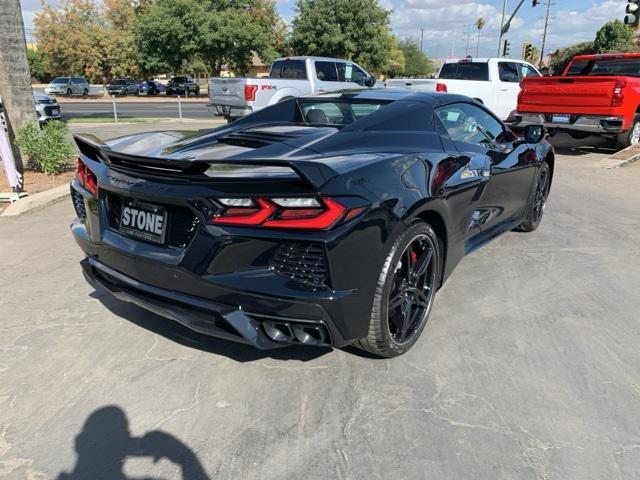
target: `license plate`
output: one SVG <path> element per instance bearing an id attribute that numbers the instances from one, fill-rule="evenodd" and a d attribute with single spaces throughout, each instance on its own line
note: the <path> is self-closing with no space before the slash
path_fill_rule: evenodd
<path id="1" fill-rule="evenodd" d="M 51 115 L 54 116 L 59 115 L 60 111 L 60 109 L 59 108 L 55 108 L 51 110 Z"/>
<path id="2" fill-rule="evenodd" d="M 566 124 L 570 123 L 570 116 L 568 115 L 552 115 L 552 123 L 557 123 Z"/>
<path id="3" fill-rule="evenodd" d="M 164 243 L 165 237 L 167 218 L 167 213 L 165 208 L 145 203 L 137 202 L 125 202 L 122 209 L 119 230 L 124 233 L 130 236 L 155 243 Z"/>

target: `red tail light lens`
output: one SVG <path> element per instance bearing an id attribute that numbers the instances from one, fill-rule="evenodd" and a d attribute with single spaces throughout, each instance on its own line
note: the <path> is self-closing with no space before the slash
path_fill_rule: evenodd
<path id="1" fill-rule="evenodd" d="M 95 196 L 97 193 L 97 177 L 86 165 L 79 157 L 77 163 L 76 176 L 81 186 L 87 190 Z"/>
<path id="2" fill-rule="evenodd" d="M 442 83 L 437 83 L 436 86 L 436 92 L 448 92 L 446 84 Z"/>
<path id="3" fill-rule="evenodd" d="M 250 198 L 234 199 L 217 199 L 225 207 L 222 212 L 213 216 L 210 220 L 213 224 L 243 226 L 257 226 L 268 228 L 322 230 L 329 229 L 340 222 L 350 221 L 365 211 L 367 207 L 360 207 L 350 208 L 331 198 L 270 198 L 259 197 L 254 200 Z"/>
<path id="4" fill-rule="evenodd" d="M 245 85 L 244 88 L 244 97 L 246 101 L 255 101 L 256 93 L 258 89 L 258 85 Z"/>
<path id="5" fill-rule="evenodd" d="M 624 97 L 623 90 L 627 83 L 622 80 L 617 80 L 614 87 L 611 106 L 616 107 L 622 106 L 624 101 Z"/>

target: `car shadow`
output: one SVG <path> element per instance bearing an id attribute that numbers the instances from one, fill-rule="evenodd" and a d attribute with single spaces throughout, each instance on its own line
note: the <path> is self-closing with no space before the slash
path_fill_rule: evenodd
<path id="1" fill-rule="evenodd" d="M 617 153 L 612 141 L 602 137 L 593 136 L 582 139 L 574 139 L 566 134 L 558 134 L 548 139 L 553 146 L 556 154 L 571 156 L 579 156 L 591 154 L 604 154 L 609 155 Z"/>
<path id="2" fill-rule="evenodd" d="M 95 290 L 89 296 L 98 300 L 112 313 L 136 325 L 184 346 L 205 352 L 225 356 L 236 361 L 243 363 L 269 358 L 280 360 L 297 360 L 305 362 L 318 358 L 332 351 L 330 347 L 319 347 L 289 346 L 283 348 L 268 350 L 261 350 L 253 346 L 220 339 L 193 331 L 179 323 L 156 314 L 134 304 L 123 302 L 113 297 L 106 291 Z"/>
<path id="3" fill-rule="evenodd" d="M 114 404 L 96 409 L 86 420 L 81 431 L 75 438 L 74 445 L 77 456 L 76 463 L 71 471 L 64 471 L 54 478 L 58 480 L 85 480 L 89 479 L 134 480 L 134 477 L 128 477 L 123 471 L 126 459 L 147 457 L 154 462 L 165 459 L 173 463 L 181 472 L 181 480 L 211 480 L 195 453 L 185 444 L 171 434 L 158 430 L 149 431 L 140 437 L 133 437 L 130 432 L 128 419 L 123 409 Z M 151 480 L 154 478 L 144 475 L 144 479 Z"/>

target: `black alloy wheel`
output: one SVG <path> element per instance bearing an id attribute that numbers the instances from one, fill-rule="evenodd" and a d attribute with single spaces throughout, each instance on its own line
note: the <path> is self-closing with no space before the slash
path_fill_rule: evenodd
<path id="1" fill-rule="evenodd" d="M 538 176 L 535 188 L 530 197 L 526 210 L 524 220 L 515 230 L 523 232 L 532 232 L 538 228 L 542 220 L 548 196 L 550 190 L 551 174 L 548 163 L 544 162 L 541 167 Z"/>
<path id="2" fill-rule="evenodd" d="M 356 341 L 355 345 L 371 353 L 384 357 L 398 356 L 411 348 L 419 338 L 426 324 L 433 304 L 441 269 L 441 249 L 440 242 L 432 228 L 424 222 L 414 222 L 396 240 L 383 266 L 375 293 L 368 335 Z"/>
<path id="3" fill-rule="evenodd" d="M 387 305 L 389 330 L 394 341 L 400 345 L 410 342 L 425 321 L 431 305 L 435 281 L 434 256 L 434 248 L 426 235 L 419 235 L 407 246 L 395 268 Z"/>

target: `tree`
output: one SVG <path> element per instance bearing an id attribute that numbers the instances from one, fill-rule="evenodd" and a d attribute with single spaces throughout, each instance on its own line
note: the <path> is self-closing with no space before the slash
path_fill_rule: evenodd
<path id="1" fill-rule="evenodd" d="M 549 63 L 550 70 L 553 75 L 561 75 L 564 71 L 571 60 L 574 56 L 582 54 L 590 54 L 594 53 L 594 46 L 593 42 L 582 42 L 559 50 L 550 55 L 550 65 Z"/>
<path id="2" fill-rule="evenodd" d="M 114 76 L 122 76 L 135 75 L 138 70 L 135 50 L 133 46 L 132 23 L 121 19 L 120 16 L 134 15 L 133 7 L 127 2 L 119 0 L 108 0 L 103 8 L 88 0 L 64 0 L 58 10 L 47 4 L 36 16 L 34 22 L 38 44 L 43 56 L 44 66 L 52 75 L 84 75 L 92 82 L 104 82 Z"/>
<path id="3" fill-rule="evenodd" d="M 45 65 L 45 57 L 42 51 L 35 48 L 27 48 L 27 59 L 29 64 L 29 68 L 31 73 L 31 77 L 35 79 L 40 82 L 46 82 L 50 80 L 52 76 L 47 69 Z"/>
<path id="4" fill-rule="evenodd" d="M 597 33 L 593 45 L 595 53 L 622 52 L 636 51 L 638 49 L 633 40 L 633 34 L 632 30 L 625 26 L 623 22 L 619 20 L 614 20 L 604 24 Z"/>
<path id="5" fill-rule="evenodd" d="M 389 33 L 389 18 L 390 12 L 381 7 L 378 0 L 297 0 L 296 13 L 292 23 L 291 45 L 295 53 L 301 55 L 318 55 L 350 59 L 373 71 L 382 71 L 388 61 L 392 47 L 392 42 Z"/>
<path id="6" fill-rule="evenodd" d="M 406 62 L 403 50 L 399 46 L 395 36 L 390 35 L 391 48 L 389 57 L 386 64 L 381 72 L 391 78 L 398 77 L 404 74 Z"/>
<path id="7" fill-rule="evenodd" d="M 182 68 L 183 60 L 189 63 L 198 61 L 204 63 L 214 75 L 219 74 L 222 65 L 228 65 L 237 73 L 245 73 L 251 65 L 253 51 L 267 64 L 277 55 L 276 46 L 277 42 L 282 42 L 282 24 L 275 10 L 274 4 L 267 0 L 159 0 L 146 6 L 139 15 L 135 31 L 135 38 L 141 64 L 145 70 L 153 72 L 167 69 L 178 73 Z"/>
<path id="8" fill-rule="evenodd" d="M 404 74 L 408 77 L 414 78 L 417 77 L 424 77 L 433 73 L 435 69 L 432 61 L 420 50 L 419 43 L 414 39 L 404 39 L 399 42 L 399 48 L 403 51 L 405 59 L 405 69 Z"/>

